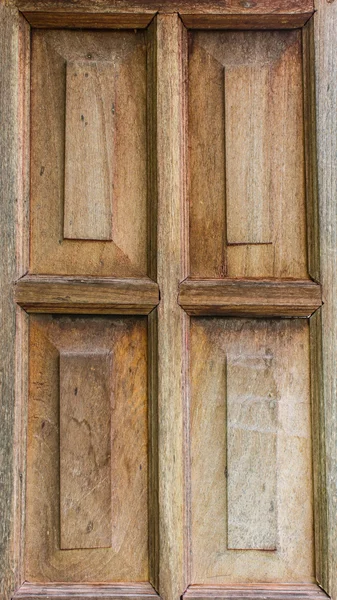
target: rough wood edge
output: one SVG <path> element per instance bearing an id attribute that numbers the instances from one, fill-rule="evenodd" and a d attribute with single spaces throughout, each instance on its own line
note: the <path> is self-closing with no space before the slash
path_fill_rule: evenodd
<path id="1" fill-rule="evenodd" d="M 308 271 L 311 277 L 316 281 L 320 281 L 320 260 L 319 227 L 318 185 L 317 160 L 316 120 L 315 65 L 314 28 L 313 17 L 307 23 L 302 30 L 303 70 L 303 94 L 304 116 L 304 139 L 305 161 L 306 198 L 307 218 L 307 237 L 308 259 Z"/>
<path id="2" fill-rule="evenodd" d="M 208 14 L 180 13 L 180 16 L 185 26 L 189 29 L 287 29 L 303 27 L 313 14 L 313 10 L 309 12 L 281 14 L 276 13 L 264 14 L 258 14 L 254 13 L 248 14 Z"/>
<path id="3" fill-rule="evenodd" d="M 159 294 L 158 285 L 148 278 L 138 279 L 95 279 L 25 276 L 16 283 L 14 295 L 16 303 L 29 313 L 65 313 L 98 314 L 149 314 L 159 302 Z"/>
<path id="4" fill-rule="evenodd" d="M 116 13 L 66 12 L 32 11 L 24 11 L 22 14 L 33 28 L 46 28 L 50 29 L 57 28 L 79 28 L 102 29 L 142 29 L 147 27 L 155 15 L 155 12 L 127 13 L 120 12 Z"/>
<path id="5" fill-rule="evenodd" d="M 308 317 L 321 306 L 322 302 L 320 285 L 313 282 L 300 281 L 296 282 L 274 282 L 243 280 L 186 280 L 180 285 L 178 301 L 180 305 L 189 315 L 218 315 L 256 317 Z"/>
<path id="6" fill-rule="evenodd" d="M 149 582 L 140 583 L 126 583 L 106 585 L 107 584 L 66 584 L 62 583 L 36 584 L 26 582 L 17 590 L 12 599 L 19 600 L 49 600 L 50 598 L 66 600 L 80 600 L 84 598 L 87 600 L 96 600 L 100 598 L 115 600 L 133 600 L 144 599 L 153 600 L 159 597 Z"/>
<path id="7" fill-rule="evenodd" d="M 314 584 L 247 584 L 245 585 L 211 586 L 201 585 L 193 585 L 188 587 L 183 597 L 189 600 L 251 600 L 255 599 L 272 600 L 303 600 L 307 599 L 314 600 L 327 600 L 328 597 L 320 587 Z"/>

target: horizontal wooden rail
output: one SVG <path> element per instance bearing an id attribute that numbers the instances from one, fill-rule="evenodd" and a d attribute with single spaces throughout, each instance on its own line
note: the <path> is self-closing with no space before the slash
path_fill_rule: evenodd
<path id="1" fill-rule="evenodd" d="M 322 305 L 320 285 L 311 281 L 266 281 L 238 280 L 185 280 L 180 286 L 178 303 L 189 315 L 219 315 L 253 317 L 308 317 Z"/>
<path id="2" fill-rule="evenodd" d="M 211 15 L 207 14 L 195 14 L 181 13 L 180 15 L 185 26 L 190 29 L 282 29 L 290 29 L 303 27 L 313 14 L 313 10 L 302 13 L 295 13 L 279 14 L 275 13 L 269 14 L 215 14 Z"/>
<path id="3" fill-rule="evenodd" d="M 159 301 L 159 292 L 158 285 L 148 278 L 136 279 L 102 279 L 67 277 L 25 276 L 15 284 L 15 300 L 21 307 L 29 313 L 65 313 L 88 314 L 149 314 Z"/>
<path id="4" fill-rule="evenodd" d="M 193 585 L 189 587 L 183 596 L 183 600 L 253 600 L 262 598 L 265 600 L 326 600 L 329 598 L 319 586 L 314 584 L 262 584 L 248 584 L 246 585 L 235 585 L 217 586 Z"/>
<path id="5" fill-rule="evenodd" d="M 102 29 L 142 29 L 148 26 L 156 12 L 128 13 L 121 12 L 119 13 L 112 13 L 70 12 L 24 11 L 23 14 L 32 27 L 39 28 L 50 28 L 54 29 L 61 28 L 79 28 Z"/>
<path id="6" fill-rule="evenodd" d="M 111 585 L 101 584 L 40 584 L 24 583 L 12 597 L 16 600 L 50 600 L 51 598 L 55 600 L 81 600 L 83 597 L 86 600 L 97 600 L 102 597 L 105 600 L 155 600 L 159 597 L 149 582 L 144 583 L 116 584 Z"/>

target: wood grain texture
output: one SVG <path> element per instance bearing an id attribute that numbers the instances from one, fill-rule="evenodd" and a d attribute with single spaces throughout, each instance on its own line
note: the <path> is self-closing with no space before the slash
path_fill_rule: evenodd
<path id="1" fill-rule="evenodd" d="M 78 0 L 75 5 L 69 4 L 69 0 L 11 0 L 21 11 L 46 11 L 75 13 L 73 12 L 112 13 L 127 11 L 131 13 L 147 11 L 158 11 L 162 13 L 170 13 L 180 11 L 184 13 L 238 14 L 293 14 L 301 14 L 313 11 L 313 0 L 284 0 L 280 3 L 275 0 L 260 0 L 243 4 L 241 0 L 233 0 L 230 4 L 223 0 L 218 1 L 212 0 L 172 0 L 168 2 L 164 0 L 92 0 Z"/>
<path id="2" fill-rule="evenodd" d="M 325 448 L 325 457 L 327 506 L 325 510 L 325 497 L 323 487 L 319 501 L 323 509 L 317 525 L 321 530 L 321 545 L 317 548 L 318 558 L 318 581 L 332 598 L 337 598 L 337 520 L 336 516 L 337 496 L 336 480 L 337 476 L 337 408 L 336 404 L 337 388 L 337 288 L 337 225 L 337 117 L 336 113 L 337 99 L 337 64 L 335 59 L 337 48 L 337 2 L 331 3 L 318 0 L 316 4 L 317 12 L 314 25 L 315 32 L 317 119 L 318 186 L 320 209 L 320 255 L 321 281 L 324 292 L 324 305 L 321 316 L 322 330 L 322 371 L 319 375 L 321 383 L 319 420 L 322 424 L 322 444 Z"/>
<path id="3" fill-rule="evenodd" d="M 145 318 L 73 317 L 34 315 L 30 319 L 30 400 L 28 414 L 27 495 L 25 580 L 34 583 L 59 582 L 70 583 L 148 581 L 148 492 L 147 369 L 147 339 Z M 113 353 L 110 375 L 111 399 L 111 547 L 105 548 L 61 550 L 60 545 L 60 451 L 59 379 L 59 355 L 69 352 L 79 355 L 93 353 Z M 86 486 L 86 494 L 92 490 L 89 480 Z"/>
<path id="4" fill-rule="evenodd" d="M 308 322 L 302 320 L 261 320 L 202 318 L 191 318 L 191 370 L 191 487 L 192 509 L 192 573 L 191 582 L 211 586 L 251 583 L 315 583 L 313 524 L 311 420 L 310 407 L 309 334 Z M 231 472 L 227 451 L 233 440 L 226 428 L 226 361 L 235 359 L 253 363 L 249 373 L 242 373 L 236 388 L 247 392 L 241 415 L 241 427 L 252 434 L 269 430 L 276 433 L 276 447 L 277 494 L 273 509 L 277 511 L 277 550 L 229 550 L 227 544 L 226 512 L 232 493 L 228 496 L 229 479 L 233 478 L 238 484 L 237 501 L 248 510 L 254 510 L 254 492 L 250 491 L 254 472 L 238 483 L 237 473 Z M 268 384 L 260 380 L 261 401 L 269 392 L 277 400 L 277 422 L 275 429 L 264 419 L 260 425 L 258 419 L 258 393 L 256 385 L 262 363 L 270 368 Z M 242 459 L 249 462 L 251 447 L 240 443 L 238 439 L 237 453 Z M 255 462 L 256 487 L 260 482 L 261 473 Z M 249 398 L 249 390 L 254 394 L 256 402 Z M 254 451 L 259 449 L 259 440 L 257 436 Z M 245 527 L 238 518 L 235 524 Z M 234 447 L 230 453 L 233 463 Z"/>
<path id="5" fill-rule="evenodd" d="M 102 29 L 131 29 L 146 28 L 156 13 L 126 13 L 104 14 L 85 12 L 81 13 L 77 12 L 56 12 L 36 11 L 24 11 L 23 14 L 32 27 L 37 28 L 51 29 L 56 28 L 79 28 Z"/>
<path id="6" fill-rule="evenodd" d="M 111 467 L 111 357 L 109 352 L 98 352 L 94 349 L 91 353 L 61 352 L 60 359 L 60 549 L 65 549 L 110 547 L 112 542 L 111 502 L 111 480 L 114 476 Z"/>
<path id="7" fill-rule="evenodd" d="M 12 298 L 12 285 L 16 278 L 22 276 L 27 268 L 27 215 L 28 205 L 27 168 L 29 145 L 26 130 L 29 101 L 28 87 L 29 67 L 29 26 L 13 7 L 0 3 L 0 130 L 0 153 L 1 207 L 0 224 L 2 257 L 0 268 L 0 329 L 1 333 L 0 366 L 0 418 L 1 424 L 0 449 L 0 596 L 7 600 L 23 579 L 23 557 L 22 538 L 24 518 L 26 388 L 26 345 L 27 319 L 22 310 L 15 307 Z"/>
<path id="8" fill-rule="evenodd" d="M 221 280 L 196 280 L 188 279 L 180 284 L 178 301 L 188 314 L 195 315 L 260 316 L 297 317 L 308 317 L 322 305 L 321 286 L 313 282 L 301 281 L 283 281 Z"/>
<path id="9" fill-rule="evenodd" d="M 83 598 L 87 600 L 97 600 L 98 596 L 107 600 L 137 600 L 141 599 L 148 600 L 153 600 L 159 598 L 152 586 L 146 582 L 142 583 L 118 584 L 105 585 L 101 584 L 75 584 L 71 585 L 63 584 L 34 584 L 25 582 L 17 591 L 13 597 L 17 600 L 22 600 L 26 599 L 35 600 L 47 600 L 51 598 L 67 600 L 79 600 Z"/>
<path id="10" fill-rule="evenodd" d="M 65 131 L 65 171 L 64 194 L 64 239 L 112 240 L 113 175 L 115 136 L 115 67 L 113 62 L 88 60 L 72 62 L 67 61 L 66 66 Z"/>
<path id="11" fill-rule="evenodd" d="M 29 313 L 44 313 L 125 314 L 147 314 L 159 303 L 159 294 L 158 285 L 148 278 L 138 279 L 124 279 L 62 278 L 25 276 L 18 281 L 15 286 L 15 301 Z"/>
<path id="12" fill-rule="evenodd" d="M 123 277 L 138 277 L 147 274 L 147 191 L 146 55 L 145 32 L 115 31 L 34 30 L 32 40 L 31 193 L 31 245 L 30 272 L 37 274 L 72 275 Z M 110 150 L 106 155 L 109 162 L 109 185 L 113 187 L 113 204 L 112 241 L 68 240 L 63 237 L 63 216 L 65 164 L 65 126 L 66 64 L 89 61 L 99 64 L 112 63 L 114 67 L 109 72 L 110 85 L 99 93 L 103 103 L 105 119 L 109 113 L 108 130 L 113 118 L 114 126 L 113 161 Z M 80 168 L 85 181 L 87 164 L 75 166 L 77 182 Z M 111 150 L 111 142 L 105 148 Z M 93 148 L 91 153 L 96 154 L 97 149 Z"/>
<path id="13" fill-rule="evenodd" d="M 190 254 L 191 276 L 197 278 L 220 278 L 229 277 L 246 278 L 266 277 L 308 279 L 306 248 L 305 193 L 303 136 L 303 97 L 301 32 L 290 31 L 193 31 L 189 32 L 189 193 L 190 215 Z M 258 234 L 242 230 L 243 212 L 249 209 L 249 198 L 255 198 L 256 193 L 259 197 L 259 207 L 264 197 L 263 209 L 254 213 L 256 227 L 262 229 Z M 259 93 L 254 96 L 259 77 Z M 271 240 L 272 244 L 256 243 Z M 239 118 L 240 129 L 236 124 Z"/>
<path id="14" fill-rule="evenodd" d="M 161 301 L 158 307 L 158 430 L 159 448 L 158 465 L 159 479 L 158 483 L 159 515 L 159 593 L 164 600 L 174 600 L 182 594 L 188 583 L 186 556 L 188 529 L 185 519 L 185 470 L 184 423 L 186 407 L 186 331 L 188 318 L 177 304 L 178 284 L 187 275 L 186 238 L 185 191 L 184 118 L 185 98 L 183 85 L 186 44 L 184 28 L 177 14 L 157 16 L 157 73 L 158 215 L 158 282 L 161 292 Z"/>
<path id="15" fill-rule="evenodd" d="M 247 14 L 243 13 L 235 14 L 209 14 L 187 13 L 180 13 L 184 25 L 189 29 L 226 29 L 230 30 L 237 29 L 257 30 L 270 29 L 289 29 L 302 27 L 312 15 L 312 11 L 309 12 L 284 14 L 272 12 L 268 14 Z"/>
<path id="16" fill-rule="evenodd" d="M 191 600 L 213 599 L 211 600 L 237 600 L 261 598 L 265 600 L 292 600 L 296 598 L 300 600 L 310 599 L 315 600 L 327 600 L 327 596 L 324 591 L 320 589 L 318 585 L 304 583 L 299 585 L 289 584 L 278 585 L 272 584 L 267 584 L 259 585 L 255 584 L 243 585 L 209 586 L 193 585 L 188 588 L 183 597 Z"/>

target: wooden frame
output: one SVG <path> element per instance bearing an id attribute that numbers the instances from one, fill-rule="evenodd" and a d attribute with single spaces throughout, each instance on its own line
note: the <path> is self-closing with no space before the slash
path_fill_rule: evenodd
<path id="1" fill-rule="evenodd" d="M 173 73 L 182 82 L 184 77 L 182 57 L 186 51 L 185 26 L 192 28 L 279 28 L 303 27 L 304 65 L 304 84 L 309 100 L 305 105 L 306 161 L 310 274 L 315 284 L 289 286 L 286 306 L 280 307 L 274 299 L 277 295 L 276 285 L 264 284 L 268 302 L 247 309 L 249 315 L 308 316 L 316 311 L 311 321 L 313 430 L 315 457 L 314 467 L 317 581 L 332 598 L 337 598 L 337 555 L 336 480 L 337 448 L 336 364 L 337 360 L 336 282 L 337 276 L 336 240 L 337 150 L 336 79 L 337 4 L 317 0 L 316 13 L 312 19 L 313 6 L 309 0 L 276 2 L 268 0 L 226 3 L 182 0 L 166 3 L 159 0 L 106 2 L 81 0 L 74 6 L 66 0 L 9 0 L 0 6 L 1 26 L 1 86 L 0 103 L 3 207 L 1 214 L 2 265 L 1 280 L 2 314 L 1 339 L 1 382 L 2 396 L 0 513 L 2 517 L 0 564 L 2 593 L 5 600 L 11 596 L 36 598 L 54 595 L 50 586 L 22 586 L 25 460 L 24 452 L 27 385 L 26 347 L 27 314 L 13 302 L 12 287 L 17 280 L 16 301 L 28 312 L 62 312 L 98 312 L 148 314 L 158 303 L 158 287 L 151 279 L 132 283 L 136 300 L 131 304 L 127 298 L 125 284 L 113 284 L 100 304 L 90 303 L 90 289 L 101 282 L 37 282 L 25 276 L 28 266 L 28 190 L 29 38 L 29 27 L 84 27 L 107 28 L 147 27 L 159 12 L 149 31 L 158 36 L 157 61 L 149 64 L 155 74 L 165 60 L 168 78 Z M 164 598 L 175 599 L 186 589 L 189 579 L 188 535 L 189 503 L 184 489 L 188 479 L 188 461 L 183 454 L 188 442 L 186 384 L 186 363 L 181 373 L 181 357 L 188 330 L 188 318 L 177 305 L 177 281 L 183 282 L 188 274 L 187 250 L 181 234 L 186 232 L 187 216 L 184 212 L 185 176 L 183 170 L 185 147 L 179 136 L 184 124 L 185 101 L 178 88 L 170 89 L 162 79 L 157 88 L 156 102 L 159 127 L 152 127 L 153 153 L 151 184 L 159 202 L 158 229 L 158 248 L 161 253 L 175 253 L 181 268 L 169 273 L 163 261 L 150 258 L 149 275 L 161 288 L 168 300 L 149 316 L 150 350 L 150 403 L 153 419 L 150 429 L 150 444 L 153 455 L 159 455 L 150 464 L 153 510 L 154 517 L 149 539 L 152 557 L 151 582 Z M 188 588 L 185 597 L 271 597 L 323 597 L 318 587 L 240 588 L 224 591 L 193 587 Z M 193 299 L 193 281 L 185 281 L 180 288 L 180 304 L 191 314 L 236 314 L 223 290 L 227 284 L 214 285 L 222 293 L 210 302 Z M 170 103 L 174 108 L 174 118 L 167 133 L 162 133 L 159 122 L 165 118 L 165 107 Z M 111 587 L 101 595 L 115 598 L 132 597 L 131 590 L 118 590 Z M 73 305 L 72 292 L 80 284 L 85 294 L 79 303 Z M 136 596 L 155 597 L 155 593 L 146 588 L 134 590 Z M 181 513 L 185 518 L 184 537 L 176 533 Z M 76 589 L 71 585 L 61 597 L 76 597 Z M 315 116 L 317 120 L 318 172 L 316 168 Z M 91 598 L 95 588 L 90 586 L 80 594 Z M 169 363 L 174 387 L 164 374 Z M 67 300 L 59 300 L 60 285 L 63 291 L 66 285 Z M 157 236 L 156 223 L 151 226 L 153 246 Z M 174 314 L 175 328 L 167 321 L 171 310 Z M 41 287 L 48 291 L 48 299 L 41 300 Z M 210 284 L 201 281 L 200 295 Z M 319 281 L 323 286 L 323 307 L 321 301 Z M 173 497 L 175 509 L 171 511 L 168 503 Z M 233 285 L 235 294 L 240 294 L 240 285 Z M 166 13 L 178 10 L 181 18 Z M 172 283 L 171 291 L 164 289 L 168 281 Z M 160 519 L 157 510 L 158 502 L 162 505 Z M 176 424 L 174 439 L 170 425 Z M 166 553 L 173 550 L 174 560 Z M 159 348 L 157 366 L 154 358 Z M 157 423 L 161 442 L 159 449 Z"/>

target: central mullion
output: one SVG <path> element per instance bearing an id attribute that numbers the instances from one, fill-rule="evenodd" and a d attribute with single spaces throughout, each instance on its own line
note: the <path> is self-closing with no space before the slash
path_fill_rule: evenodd
<path id="1" fill-rule="evenodd" d="M 161 299 L 158 310 L 158 461 L 159 539 L 159 594 L 166 600 L 177 600 L 186 588 L 188 581 L 186 552 L 187 542 L 185 483 L 186 444 L 185 417 L 187 406 L 185 399 L 187 376 L 186 336 L 188 317 L 177 303 L 179 284 L 187 275 L 187 226 L 185 192 L 184 128 L 185 124 L 184 70 L 186 66 L 186 30 L 177 14 L 157 15 L 157 88 L 157 162 L 158 184 L 158 243 L 157 270 Z"/>

